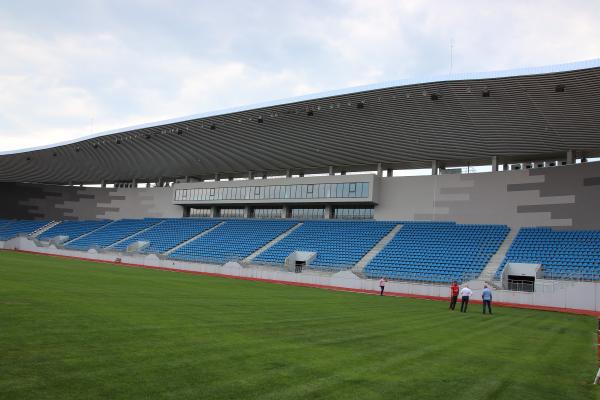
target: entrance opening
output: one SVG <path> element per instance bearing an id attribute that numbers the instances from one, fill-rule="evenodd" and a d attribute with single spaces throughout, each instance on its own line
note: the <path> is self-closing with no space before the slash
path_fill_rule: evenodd
<path id="1" fill-rule="evenodd" d="M 508 275 L 507 286 L 508 290 L 530 292 L 534 292 L 535 282 L 535 276 L 528 276 Z"/>
<path id="2" fill-rule="evenodd" d="M 304 261 L 296 261 L 295 264 L 295 273 L 301 273 L 306 264 L 306 262 Z"/>

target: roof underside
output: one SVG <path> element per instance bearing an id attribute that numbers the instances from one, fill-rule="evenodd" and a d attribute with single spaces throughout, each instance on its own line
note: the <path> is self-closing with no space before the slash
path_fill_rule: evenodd
<path id="1" fill-rule="evenodd" d="M 212 176 L 217 173 L 227 176 L 245 175 L 250 171 L 275 173 L 289 169 L 310 172 L 325 171 L 330 165 L 350 171 L 374 169 L 379 162 L 386 168 L 429 168 L 433 159 L 449 166 L 488 164 L 493 155 L 503 162 L 561 158 L 567 150 L 579 151 L 588 156 L 600 155 L 600 67 L 581 70 L 513 77 L 424 83 L 378 89 L 266 107 L 130 130 L 45 149 L 0 156 L 0 182 L 95 183 L 102 181 L 154 180 L 161 177 Z M 557 85 L 565 90 L 557 92 Z"/>

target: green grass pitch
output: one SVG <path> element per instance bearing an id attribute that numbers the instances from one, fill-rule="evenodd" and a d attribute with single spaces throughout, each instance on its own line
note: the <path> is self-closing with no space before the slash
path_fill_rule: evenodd
<path id="1" fill-rule="evenodd" d="M 467 315 L 448 311 L 445 302 L 386 297 L 126 267 L 10 252 L 0 252 L 0 399 L 10 399 L 352 399 L 430 399 L 453 398 L 484 399 L 595 399 L 600 392 L 591 383 L 597 367 L 595 356 L 595 318 L 523 309 L 497 308 L 494 316 L 483 316 L 479 305 L 472 305 Z"/>

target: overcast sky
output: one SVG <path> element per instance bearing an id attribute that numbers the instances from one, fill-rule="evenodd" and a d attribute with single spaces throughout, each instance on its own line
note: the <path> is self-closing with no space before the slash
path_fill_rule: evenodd
<path id="1" fill-rule="evenodd" d="M 27 1 L 0 0 L 0 151 L 50 144 L 110 129 L 175 117 L 363 84 L 448 73 L 450 68 L 450 42 L 453 41 L 453 72 L 490 71 L 594 59 L 600 56 L 600 0 L 540 1 L 378 1 L 372 0 L 350 1 L 259 1 L 177 1 L 171 0 L 121 1 Z"/>

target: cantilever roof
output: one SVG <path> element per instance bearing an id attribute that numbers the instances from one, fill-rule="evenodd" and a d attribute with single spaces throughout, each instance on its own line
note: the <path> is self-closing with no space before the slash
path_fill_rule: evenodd
<path id="1" fill-rule="evenodd" d="M 330 165 L 350 170 L 372 168 L 378 163 L 395 168 L 418 168 L 430 165 L 432 159 L 452 165 L 487 163 L 494 154 L 507 162 L 514 160 L 552 158 L 570 149 L 597 155 L 600 150 L 600 63 L 599 59 L 562 65 L 485 73 L 460 74 L 423 79 L 414 79 L 375 84 L 196 115 L 103 132 L 76 140 L 43 147 L 0 153 L 0 181 L 25 181 L 51 183 L 115 181 L 167 177 L 247 174 L 247 171 L 324 170 Z"/>

